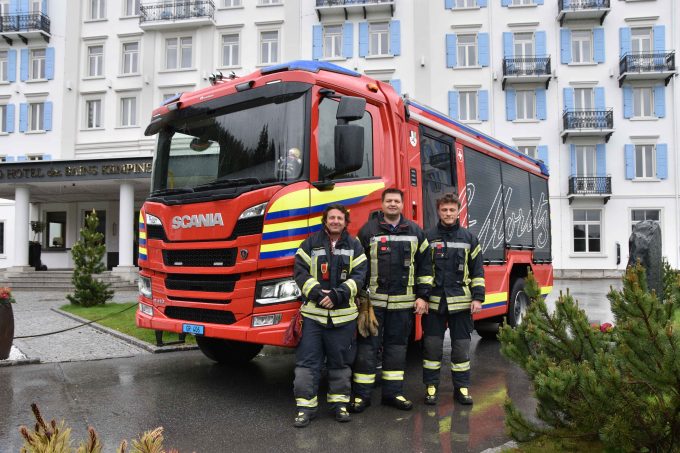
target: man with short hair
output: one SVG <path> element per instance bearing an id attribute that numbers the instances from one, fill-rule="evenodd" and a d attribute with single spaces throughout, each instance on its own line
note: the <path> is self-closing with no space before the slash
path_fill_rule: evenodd
<path id="1" fill-rule="evenodd" d="M 423 366 L 423 381 L 426 386 L 425 404 L 434 405 L 438 402 L 438 392 L 444 335 L 448 324 L 451 340 L 451 368 L 455 400 L 464 405 L 471 405 L 473 401 L 469 393 L 470 377 L 470 363 L 469 354 L 471 334 L 473 327 L 472 314 L 480 312 L 485 295 L 485 285 L 482 255 L 478 240 L 469 230 L 460 226 L 459 221 L 460 202 L 456 194 L 446 194 L 437 200 L 438 224 L 426 232 L 430 245 L 434 270 L 434 286 L 430 296 L 427 312 L 422 318 L 424 351 Z"/>
<path id="2" fill-rule="evenodd" d="M 403 217 L 403 193 L 397 188 L 387 188 L 382 195 L 382 212 L 367 222 L 361 229 L 358 236 L 369 260 L 368 274 L 366 278 L 367 296 L 375 310 L 378 326 L 378 336 L 359 337 L 353 377 L 353 396 L 349 411 L 362 412 L 371 404 L 370 395 L 375 383 L 378 350 L 382 344 L 382 403 L 403 410 L 410 410 L 413 404 L 402 394 L 407 347 L 413 324 L 413 312 L 424 313 L 427 307 L 427 300 L 432 284 L 432 268 L 427 239 L 419 226 Z"/>

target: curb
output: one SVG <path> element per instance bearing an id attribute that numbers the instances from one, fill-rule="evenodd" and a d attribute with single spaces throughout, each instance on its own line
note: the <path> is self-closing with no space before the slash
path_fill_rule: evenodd
<path id="1" fill-rule="evenodd" d="M 101 325 L 97 323 L 93 323 L 88 326 L 112 336 L 139 348 L 151 353 L 160 353 L 178 351 L 194 350 L 198 349 L 198 345 L 173 345 L 160 347 L 149 344 L 131 336 Z M 51 310 L 66 317 L 81 323 L 88 323 L 92 321 L 81 317 L 64 311 L 57 308 L 52 308 Z"/>
<path id="2" fill-rule="evenodd" d="M 480 453 L 498 453 L 509 450 L 519 448 L 519 446 L 517 442 L 513 441 L 509 441 L 504 444 L 497 447 L 485 449 Z"/>
<path id="3" fill-rule="evenodd" d="M 40 359 L 38 358 L 25 358 L 27 359 L 9 360 L 0 360 L 0 367 L 16 366 L 32 364 L 37 364 L 41 363 Z"/>

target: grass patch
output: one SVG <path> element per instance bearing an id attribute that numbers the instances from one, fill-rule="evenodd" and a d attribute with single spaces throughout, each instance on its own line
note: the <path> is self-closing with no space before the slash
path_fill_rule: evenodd
<path id="1" fill-rule="evenodd" d="M 68 312 L 89 320 L 97 320 L 106 316 L 111 316 L 96 323 L 128 335 L 153 345 L 156 345 L 155 331 L 148 329 L 144 329 L 138 328 L 135 324 L 135 319 L 136 309 L 131 307 L 135 307 L 138 303 L 132 302 L 130 303 L 113 303 L 88 307 L 83 307 L 70 304 L 60 307 L 63 311 Z M 177 340 L 177 334 L 171 333 L 164 333 L 163 340 L 168 342 Z M 186 344 L 196 344 L 195 337 L 187 334 L 186 339 Z M 127 307 L 128 309 L 118 314 Z"/>
<path id="2" fill-rule="evenodd" d="M 586 440 L 570 438 L 556 438 L 541 437 L 525 443 L 519 443 L 518 448 L 505 450 L 506 452 L 521 453 L 534 453 L 557 452 L 568 452 L 577 451 L 581 453 L 601 453 L 605 451 L 604 445 L 600 442 L 595 440 Z"/>

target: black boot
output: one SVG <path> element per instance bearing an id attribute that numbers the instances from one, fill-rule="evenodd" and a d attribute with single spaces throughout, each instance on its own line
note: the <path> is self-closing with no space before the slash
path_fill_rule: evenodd
<path id="1" fill-rule="evenodd" d="M 315 414 L 307 412 L 299 411 L 298 412 L 294 420 L 294 426 L 300 428 L 308 426 L 313 418 L 315 417 Z"/>
<path id="2" fill-rule="evenodd" d="M 426 390 L 425 398 L 424 401 L 426 405 L 436 405 L 438 400 L 438 391 L 437 386 L 430 384 L 432 385 L 427 385 Z"/>
<path id="3" fill-rule="evenodd" d="M 406 411 L 411 410 L 413 406 L 412 402 L 408 400 L 404 395 L 398 395 L 393 397 L 382 397 L 382 404 L 394 407 L 398 409 Z"/>
<path id="4" fill-rule="evenodd" d="M 336 421 L 343 423 L 351 421 L 351 418 L 346 406 L 344 405 L 340 405 L 336 408 L 335 413 L 335 417 Z"/>
<path id="5" fill-rule="evenodd" d="M 371 405 L 370 399 L 361 397 L 357 395 L 353 396 L 350 404 L 349 411 L 353 413 L 360 413 L 364 411 L 368 407 Z"/>
<path id="6" fill-rule="evenodd" d="M 468 391 L 468 387 L 462 387 L 454 389 L 454 399 L 461 404 L 466 405 L 473 405 L 473 400 Z"/>

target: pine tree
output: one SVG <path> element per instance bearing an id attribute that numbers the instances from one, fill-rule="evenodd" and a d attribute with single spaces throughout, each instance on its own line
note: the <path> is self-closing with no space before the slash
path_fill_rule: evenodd
<path id="1" fill-rule="evenodd" d="M 75 305 L 90 306 L 104 304 L 113 297 L 113 291 L 109 290 L 110 285 L 94 278 L 95 274 L 100 274 L 106 269 L 102 261 L 106 251 L 103 234 L 97 231 L 99 221 L 94 209 L 91 214 L 86 215 L 85 226 L 80 232 L 81 239 L 75 243 L 71 251 L 75 266 L 72 279 L 75 290 L 73 295 L 66 295 L 70 302 Z"/>
<path id="2" fill-rule="evenodd" d="M 513 437 L 522 442 L 540 435 L 600 439 L 612 451 L 635 451 L 668 452 L 680 450 L 680 312 L 680 277 L 667 265 L 665 269 L 665 288 L 661 299 L 648 290 L 644 268 L 639 265 L 628 269 L 623 279 L 624 287 L 621 291 L 611 290 L 608 296 L 617 325 L 592 326 L 568 291 L 560 296 L 554 313 L 549 313 L 545 303 L 538 295 L 538 288 L 532 275 L 528 278 L 526 291 L 532 301 L 524 322 L 515 330 L 506 326 L 501 330 L 502 353 L 525 370 L 533 383 L 537 401 L 536 415 L 541 424 L 532 423 L 510 401 L 506 402 L 506 424 Z"/>

